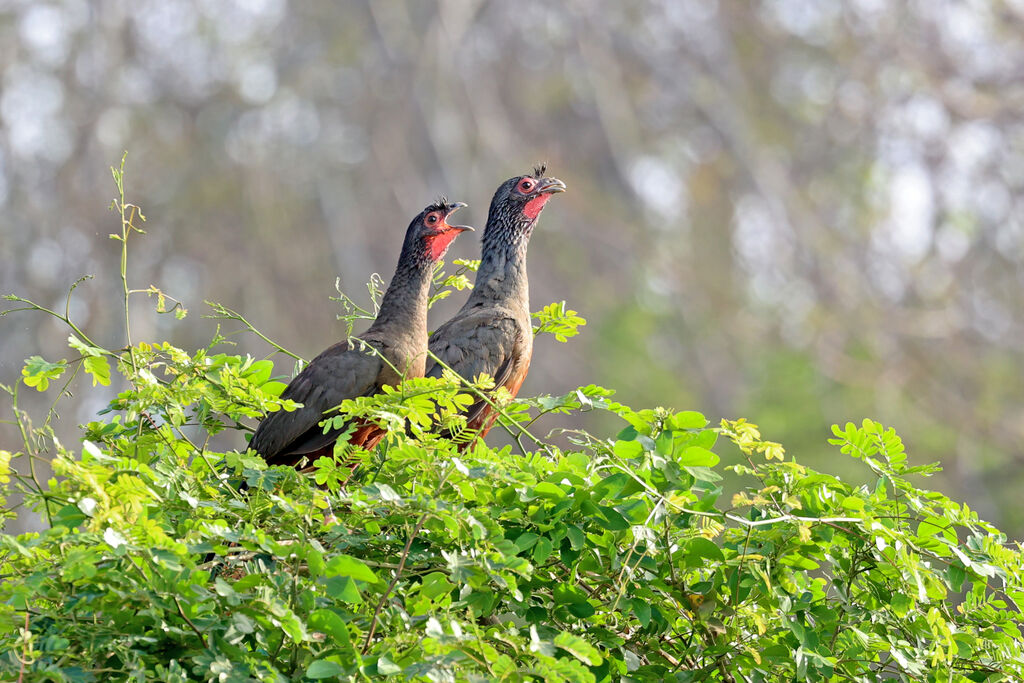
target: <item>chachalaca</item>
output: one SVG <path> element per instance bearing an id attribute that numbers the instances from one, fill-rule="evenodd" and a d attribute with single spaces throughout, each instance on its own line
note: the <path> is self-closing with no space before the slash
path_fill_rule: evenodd
<path id="1" fill-rule="evenodd" d="M 472 380 L 483 372 L 494 378 L 496 387 L 505 387 L 514 397 L 526 377 L 531 360 L 533 339 L 526 264 L 528 242 L 542 209 L 553 194 L 565 191 L 566 185 L 558 178 L 544 177 L 545 166 L 537 166 L 532 174 L 510 178 L 499 186 L 491 202 L 486 226 L 482 239 L 482 254 L 473 291 L 460 311 L 430 336 L 429 348 L 433 355 L 465 379 Z M 480 436 L 485 435 L 497 417 L 488 403 L 481 398 L 466 411 L 467 429 Z M 440 377 L 445 366 L 432 360 L 428 364 L 427 376 Z"/>
<path id="2" fill-rule="evenodd" d="M 319 456 L 329 454 L 342 429 L 325 432 L 319 425 L 342 400 L 378 393 L 384 385 L 398 385 L 403 378 L 423 377 L 427 352 L 427 304 L 434 263 L 441 259 L 456 236 L 472 227 L 448 224 L 449 217 L 466 203 L 452 203 L 442 198 L 422 211 L 408 227 L 395 273 L 382 299 L 376 319 L 358 339 L 369 348 L 363 349 L 345 339 L 324 350 L 289 383 L 280 397 L 303 403 L 302 407 L 290 412 L 281 410 L 268 414 L 259 425 L 249 445 L 270 464 L 298 466 L 304 457 L 311 463 Z M 371 424 L 358 425 L 348 442 L 369 448 L 383 437 L 383 431 Z"/>

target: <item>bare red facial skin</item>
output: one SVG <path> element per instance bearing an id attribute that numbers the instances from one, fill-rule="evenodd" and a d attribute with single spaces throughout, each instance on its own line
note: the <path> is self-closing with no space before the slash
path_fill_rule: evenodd
<path id="1" fill-rule="evenodd" d="M 426 252 L 431 261 L 437 262 L 443 255 L 448 247 L 459 234 L 458 230 L 451 229 L 426 238 Z"/>
<path id="2" fill-rule="evenodd" d="M 546 203 L 552 196 L 550 193 L 544 192 L 529 200 L 525 205 L 523 209 L 523 214 L 531 220 L 536 219 Z"/>

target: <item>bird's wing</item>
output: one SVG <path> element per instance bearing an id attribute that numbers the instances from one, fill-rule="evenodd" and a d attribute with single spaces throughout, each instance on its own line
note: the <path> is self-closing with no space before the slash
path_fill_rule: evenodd
<path id="1" fill-rule="evenodd" d="M 340 342 L 323 352 L 292 380 L 280 397 L 303 403 L 303 407 L 291 412 L 281 410 L 270 414 L 260 423 L 250 443 L 250 448 L 257 451 L 272 465 L 277 457 L 309 450 L 310 438 L 323 431 L 318 425 L 324 418 L 324 413 L 347 399 L 374 393 L 378 388 L 378 379 L 384 362 L 376 355 L 350 348 L 346 342 Z"/>
<path id="2" fill-rule="evenodd" d="M 496 386 L 504 386 L 515 392 L 521 382 L 520 376 L 528 365 L 530 359 L 522 357 L 529 354 L 530 331 L 524 330 L 519 322 L 510 314 L 485 309 L 465 316 L 458 316 L 439 328 L 430 339 L 430 349 L 433 354 L 467 380 L 471 380 L 482 372 L 494 377 Z M 486 401 L 481 400 L 473 404 L 466 412 L 467 424 L 474 427 L 491 408 Z M 436 363 L 427 372 L 428 376 L 440 377 L 444 367 Z"/>

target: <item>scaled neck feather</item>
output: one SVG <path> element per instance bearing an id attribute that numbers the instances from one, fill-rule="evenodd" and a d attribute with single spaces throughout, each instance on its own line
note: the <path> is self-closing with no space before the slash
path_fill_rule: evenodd
<path id="1" fill-rule="evenodd" d="M 467 306 L 480 305 L 486 303 L 501 303 L 507 305 L 517 302 L 528 307 L 528 281 L 526 265 L 527 249 L 532 226 L 517 226 L 518 230 L 489 225 L 485 233 L 481 261 L 473 291 L 467 302 Z"/>
<path id="2" fill-rule="evenodd" d="M 427 296 L 433 270 L 432 264 L 421 258 L 417 258 L 404 249 L 399 264 L 382 299 L 377 318 L 364 335 L 386 332 L 393 338 L 402 337 L 414 340 L 423 338 L 425 346 L 427 313 Z"/>

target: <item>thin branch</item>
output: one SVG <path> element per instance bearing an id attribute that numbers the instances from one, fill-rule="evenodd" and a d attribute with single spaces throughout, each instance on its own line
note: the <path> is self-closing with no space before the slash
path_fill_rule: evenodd
<path id="1" fill-rule="evenodd" d="M 252 333 L 269 345 L 273 347 L 276 351 L 291 357 L 297 361 L 304 363 L 307 362 L 302 357 L 290 351 L 272 340 L 261 332 L 249 321 L 243 316 L 235 311 L 215 302 L 204 300 L 204 302 L 214 310 L 214 314 L 202 316 L 211 319 L 221 319 L 234 320 L 241 323 Z"/>
<path id="2" fill-rule="evenodd" d="M 422 513 L 407 541 L 404 548 L 396 571 L 385 592 L 382 596 L 376 607 L 371 621 L 371 625 L 364 642 L 362 651 L 365 655 L 368 650 L 378 624 L 379 616 L 391 593 L 400 579 L 410 552 L 411 546 L 426 520 L 432 514 L 429 510 Z M 440 479 L 435 489 L 435 494 L 440 491 L 453 469 L 449 467 Z"/>
<path id="3" fill-rule="evenodd" d="M 189 626 L 198 636 L 203 647 L 207 647 L 206 639 L 204 635 L 185 613 L 177 596 L 173 596 L 172 598 L 177 608 L 178 613 Z"/>
<path id="4" fill-rule="evenodd" d="M 20 658 L 20 665 L 18 683 L 23 683 L 25 668 L 29 654 L 29 637 L 28 639 L 29 631 L 29 614 L 26 610 L 25 617 L 25 623 L 24 627 L 25 635 L 25 643 L 23 653 Z"/>

